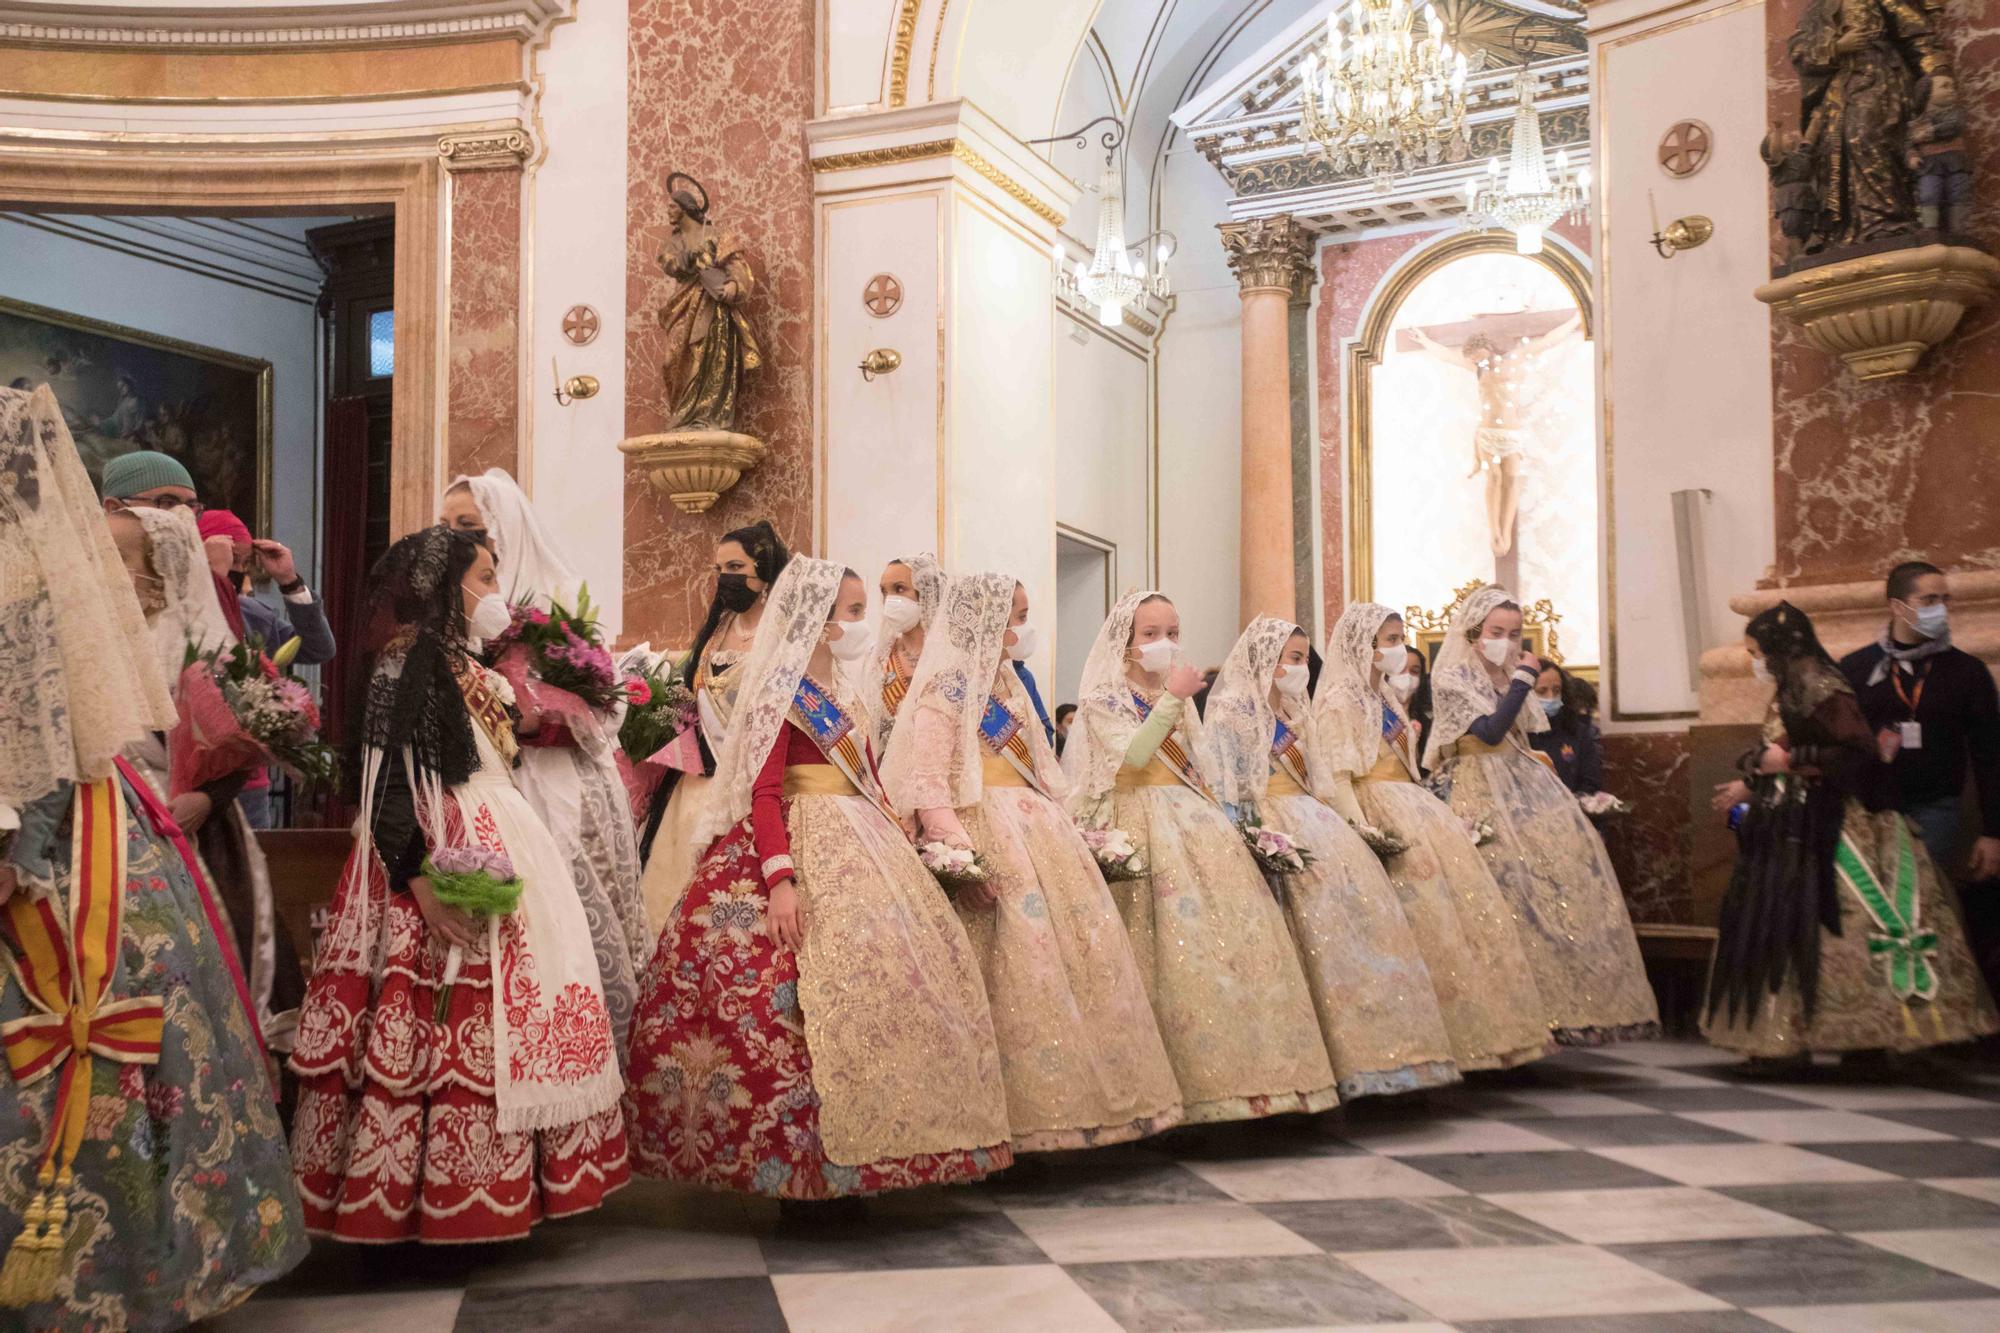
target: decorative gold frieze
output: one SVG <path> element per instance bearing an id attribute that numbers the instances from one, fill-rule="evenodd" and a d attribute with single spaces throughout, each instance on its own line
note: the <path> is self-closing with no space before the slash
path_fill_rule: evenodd
<path id="1" fill-rule="evenodd" d="M 891 108 L 906 106 L 910 63 L 917 19 L 922 0 L 901 0 L 893 32 L 888 104 Z"/>
<path id="2" fill-rule="evenodd" d="M 1218 225 L 1226 258 L 1243 291 L 1274 289 L 1285 291 L 1291 300 L 1303 300 L 1309 295 L 1314 277 L 1314 235 L 1291 215 L 1281 214 Z"/>
<path id="3" fill-rule="evenodd" d="M 523 129 L 448 134 L 440 137 L 437 147 L 439 156 L 448 171 L 490 170 L 519 168 L 532 153 L 532 140 Z"/>
<path id="4" fill-rule="evenodd" d="M 898 145 L 819 157 L 812 160 L 813 171 L 820 173 L 880 167 L 949 156 L 963 163 L 1034 213 L 1054 225 L 1060 226 L 1065 216 L 1061 211 L 1044 201 L 962 140 L 954 138 Z"/>

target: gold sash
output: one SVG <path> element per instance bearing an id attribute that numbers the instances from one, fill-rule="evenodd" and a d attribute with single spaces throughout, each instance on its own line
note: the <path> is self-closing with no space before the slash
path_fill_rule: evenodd
<path id="1" fill-rule="evenodd" d="M 783 796 L 788 797 L 823 796 L 855 796 L 861 794 L 847 774 L 838 766 L 831 764 L 793 764 L 786 767 L 783 782 Z"/>
<path id="2" fill-rule="evenodd" d="M 1266 796 L 1272 798 L 1305 795 L 1309 794 L 1294 778 L 1285 765 L 1277 764 L 1273 766 L 1268 782 Z"/>
<path id="3" fill-rule="evenodd" d="M 1462 735 L 1455 744 L 1454 752 L 1459 756 L 1497 754 L 1512 746 L 1554 772 L 1554 762 L 1549 756 L 1521 742 L 1517 733 L 1510 730 L 1507 738 L 1498 745 L 1490 745 L 1469 733 Z"/>
<path id="4" fill-rule="evenodd" d="M 1414 781 L 1406 766 L 1395 752 L 1385 749 L 1379 756 L 1370 771 L 1363 776 L 1362 781 L 1383 782 L 1402 782 L 1409 783 Z"/>
<path id="5" fill-rule="evenodd" d="M 989 750 L 982 750 L 982 776 L 984 785 L 989 788 L 998 787 L 1028 787 L 1030 783 L 1013 761 L 1005 755 L 996 754 Z"/>
<path id="6" fill-rule="evenodd" d="M 1185 785 L 1183 780 L 1156 754 L 1145 769 L 1137 770 L 1122 764 L 1118 771 L 1115 784 L 1117 790 L 1130 791 L 1139 790 L 1147 787 Z"/>

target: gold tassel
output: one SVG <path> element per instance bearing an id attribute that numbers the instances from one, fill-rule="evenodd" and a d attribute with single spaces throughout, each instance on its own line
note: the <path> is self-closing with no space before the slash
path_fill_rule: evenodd
<path id="1" fill-rule="evenodd" d="M 1902 1018 L 1906 1037 L 1914 1041 L 1921 1039 L 1921 1035 L 1907 1000 L 1901 1003 Z"/>
<path id="2" fill-rule="evenodd" d="M 44 1254 L 52 1216 L 51 1189 L 54 1182 L 53 1163 L 45 1163 L 37 1175 L 37 1191 L 24 1211 L 22 1230 L 14 1239 L 0 1268 L 0 1307 L 21 1308 L 47 1299 L 43 1292 Z"/>

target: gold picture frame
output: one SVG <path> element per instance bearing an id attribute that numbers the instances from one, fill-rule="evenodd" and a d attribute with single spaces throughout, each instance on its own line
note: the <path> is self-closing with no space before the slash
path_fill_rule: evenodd
<path id="1" fill-rule="evenodd" d="M 1487 585 L 1483 580 L 1475 579 L 1456 589 L 1451 602 L 1441 610 L 1434 611 L 1415 606 L 1406 607 L 1404 618 L 1407 641 L 1422 653 L 1427 663 L 1433 663 L 1454 619 L 1470 596 Z M 1560 627 L 1562 616 L 1549 599 L 1543 598 L 1522 606 L 1522 640 L 1527 650 L 1560 666 L 1577 676 L 1595 683 L 1598 673 L 1595 668 L 1571 668 L 1565 662 L 1561 652 Z"/>
<path id="2" fill-rule="evenodd" d="M 47 382 L 61 405 L 94 486 L 99 483 L 103 462 L 136 448 L 158 449 L 183 460 L 201 488 L 204 505 L 235 511 L 258 534 L 269 536 L 272 517 L 273 369 L 271 362 L 32 303 L 0 297 L 0 383 L 32 388 Z"/>

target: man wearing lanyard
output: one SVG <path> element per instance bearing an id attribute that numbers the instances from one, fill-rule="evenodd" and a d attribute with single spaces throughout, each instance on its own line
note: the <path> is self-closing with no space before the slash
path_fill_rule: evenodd
<path id="1" fill-rule="evenodd" d="M 1948 583 L 1942 570 L 1923 561 L 1897 565 L 1886 581 L 1890 620 L 1882 639 L 1847 656 L 1841 663 L 1891 765 L 1899 810 L 1911 820 L 1942 874 L 1950 877 L 1962 869 L 1961 884 L 1971 885 L 2000 876 L 2000 701 L 1991 672 L 1979 658 L 1951 646 Z M 2000 895 L 1983 893 L 1963 898 L 1974 944 L 1991 979 L 2000 960 Z M 1961 803 L 1969 768 L 1976 784 L 1981 827 L 1967 858 L 1961 859 Z"/>

